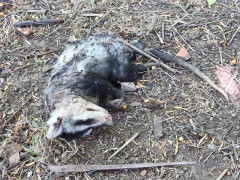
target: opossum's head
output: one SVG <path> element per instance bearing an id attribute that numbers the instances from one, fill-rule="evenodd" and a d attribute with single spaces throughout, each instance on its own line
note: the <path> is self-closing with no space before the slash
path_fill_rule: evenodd
<path id="1" fill-rule="evenodd" d="M 46 137 L 50 139 L 59 136 L 75 138 L 83 137 L 89 135 L 94 127 L 99 126 L 105 124 L 112 125 L 112 118 L 108 111 L 88 101 L 87 101 L 80 97 L 69 97 L 64 99 L 60 102 L 55 105 L 55 109 L 51 112 L 49 120 L 46 122 L 49 127 Z"/>

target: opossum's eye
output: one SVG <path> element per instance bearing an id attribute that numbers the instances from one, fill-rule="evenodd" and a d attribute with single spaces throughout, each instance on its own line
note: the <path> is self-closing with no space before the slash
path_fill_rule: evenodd
<path id="1" fill-rule="evenodd" d="M 56 122 L 51 124 L 50 125 L 50 126 L 46 135 L 46 137 L 50 139 L 53 138 L 57 137 L 58 136 L 62 133 L 62 118 L 58 117 Z"/>
<path id="2" fill-rule="evenodd" d="M 85 126 L 94 124 L 96 121 L 93 119 L 89 119 L 85 120 L 84 121 L 82 120 L 78 120 L 74 122 L 75 127 L 76 126 L 85 125 Z"/>
<path id="3" fill-rule="evenodd" d="M 62 123 L 62 119 L 63 118 L 59 117 L 57 118 L 57 122 L 55 123 L 60 124 Z"/>
<path id="4" fill-rule="evenodd" d="M 91 108 L 88 108 L 85 110 L 90 111 L 97 111 Z"/>

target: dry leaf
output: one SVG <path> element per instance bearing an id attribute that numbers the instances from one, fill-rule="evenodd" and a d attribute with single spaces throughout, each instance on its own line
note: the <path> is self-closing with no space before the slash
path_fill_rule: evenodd
<path id="1" fill-rule="evenodd" d="M 167 143 L 166 139 L 161 145 L 160 148 L 162 151 L 164 157 L 167 157 L 167 153 L 164 148 L 165 148 L 165 147 Z"/>
<path id="2" fill-rule="evenodd" d="M 4 17 L 6 15 L 2 12 L 0 12 L 0 17 Z"/>
<path id="3" fill-rule="evenodd" d="M 142 175 L 140 176 L 145 176 L 147 172 L 148 171 L 144 170 L 140 173 Z"/>
<path id="4" fill-rule="evenodd" d="M 27 164 L 25 164 L 25 167 L 29 167 L 33 165 L 34 165 L 35 162 L 31 162 Z"/>
<path id="5" fill-rule="evenodd" d="M 216 75 L 218 79 L 218 83 L 219 85 L 224 91 L 230 95 L 230 98 L 233 102 L 240 103 L 240 90 L 236 81 L 234 78 L 237 77 L 237 70 L 233 76 L 231 74 L 231 70 L 229 68 L 225 67 L 223 67 L 217 66 L 215 72 Z"/>
<path id="6" fill-rule="evenodd" d="M 32 28 L 17 28 L 17 30 L 23 34 L 23 35 L 28 36 L 32 34 L 33 32 Z"/>
<path id="7" fill-rule="evenodd" d="M 39 168 L 38 168 L 34 171 L 39 174 L 41 173 L 41 169 Z"/>
<path id="8" fill-rule="evenodd" d="M 208 8 L 212 7 L 210 6 L 216 3 L 216 0 L 207 0 L 208 4 Z"/>
<path id="9" fill-rule="evenodd" d="M 16 136 L 20 127 L 20 124 L 18 123 L 15 124 L 14 135 Z"/>
<path id="10" fill-rule="evenodd" d="M 12 15 L 12 22 L 15 23 L 19 21 L 14 17 L 16 16 Z"/>
<path id="11" fill-rule="evenodd" d="M 16 165 L 20 163 L 20 159 L 19 152 L 14 153 L 9 159 L 9 163 L 11 169 L 12 168 L 16 166 Z"/>
<path id="12" fill-rule="evenodd" d="M 176 57 L 177 57 L 184 60 L 189 60 L 190 58 L 190 57 L 189 53 L 188 53 L 186 48 L 184 47 L 182 47 L 176 55 Z"/>

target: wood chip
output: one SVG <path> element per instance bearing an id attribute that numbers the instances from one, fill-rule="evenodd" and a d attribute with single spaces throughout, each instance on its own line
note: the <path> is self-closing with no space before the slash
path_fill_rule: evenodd
<path id="1" fill-rule="evenodd" d="M 28 36 L 32 34 L 33 34 L 33 32 L 32 28 L 17 28 L 17 30 L 23 34 L 23 35 Z"/>
<path id="2" fill-rule="evenodd" d="M 9 159 L 9 163 L 11 169 L 12 168 L 16 166 L 20 163 L 20 159 L 19 152 L 14 153 Z"/>
<path id="3" fill-rule="evenodd" d="M 161 117 L 156 117 L 155 115 L 153 122 L 154 120 L 154 135 L 155 139 L 158 139 L 162 137 L 163 136 L 163 132 L 162 119 Z"/>
<path id="4" fill-rule="evenodd" d="M 177 57 L 183 60 L 189 60 L 190 58 L 190 56 L 186 48 L 184 47 L 182 47 L 176 55 L 176 57 Z"/>
<path id="5" fill-rule="evenodd" d="M 167 153 L 165 149 L 165 147 L 167 143 L 166 139 L 161 145 L 160 148 L 161 151 L 162 149 L 163 156 L 166 157 L 167 157 Z"/>
<path id="6" fill-rule="evenodd" d="M 140 176 L 145 176 L 147 172 L 148 171 L 144 170 L 140 173 L 142 175 Z"/>

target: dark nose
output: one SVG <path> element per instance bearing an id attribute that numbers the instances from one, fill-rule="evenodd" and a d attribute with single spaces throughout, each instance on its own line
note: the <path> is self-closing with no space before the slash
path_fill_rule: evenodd
<path id="1" fill-rule="evenodd" d="M 112 116 L 111 115 L 107 115 L 106 118 L 106 122 L 105 123 L 109 125 L 113 125 L 112 118 Z"/>
<path id="2" fill-rule="evenodd" d="M 112 121 L 112 116 L 111 115 L 107 115 L 106 118 L 110 121 Z"/>

